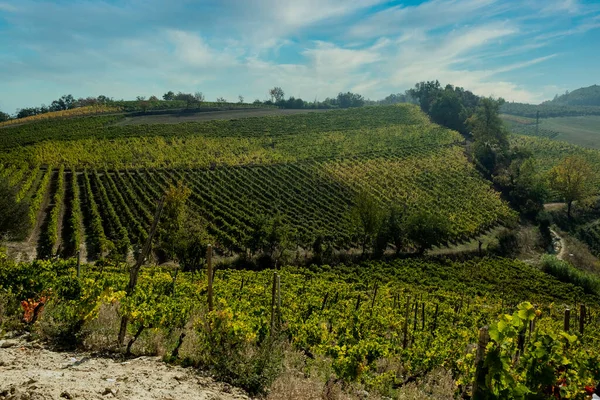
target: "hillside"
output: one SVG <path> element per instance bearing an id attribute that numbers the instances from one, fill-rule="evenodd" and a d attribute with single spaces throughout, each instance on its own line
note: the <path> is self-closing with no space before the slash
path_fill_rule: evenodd
<path id="1" fill-rule="evenodd" d="M 348 249 L 358 246 L 358 229 L 351 216 L 358 193 L 368 193 L 383 211 L 394 206 L 409 214 L 432 209 L 448 222 L 448 234 L 441 243 L 466 240 L 514 217 L 513 213 L 465 157 L 459 134 L 434 124 L 415 106 L 407 104 L 285 116 L 159 125 L 113 125 L 120 117 L 92 117 L 83 119 L 44 121 L 0 130 L 0 144 L 6 151 L 0 158 L 6 166 L 3 174 L 38 204 L 45 198 L 57 199 L 46 212 L 33 210 L 31 224 L 42 226 L 41 237 L 52 236 L 50 248 L 74 251 L 72 244 L 87 241 L 88 257 L 99 257 L 107 248 L 104 237 L 126 252 L 143 242 L 147 234 L 156 202 L 169 186 L 182 182 L 191 189 L 190 206 L 194 216 L 204 225 L 221 251 L 244 251 L 261 217 L 278 215 L 291 229 L 289 239 L 294 248 L 311 249 L 317 237 L 323 237 L 336 249 Z M 76 229 L 65 229 L 56 215 L 65 211 L 64 220 L 84 220 L 83 234 Z M 65 234 L 60 244 L 56 234 L 46 235 L 47 229 Z"/>
<path id="2" fill-rule="evenodd" d="M 600 106 L 600 85 L 593 85 L 591 86 L 577 89 L 559 96 L 557 95 L 553 100 L 542 103 L 544 104 L 549 104 L 573 106 Z"/>

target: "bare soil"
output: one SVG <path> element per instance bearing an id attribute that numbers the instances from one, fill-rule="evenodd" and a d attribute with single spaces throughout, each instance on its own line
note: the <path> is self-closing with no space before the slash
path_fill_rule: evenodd
<path id="1" fill-rule="evenodd" d="M 7 400 L 27 399 L 31 400 L 38 399 L 140 399 L 223 400 L 250 399 L 243 391 L 224 383 L 215 382 L 212 378 L 199 375 L 194 369 L 168 365 L 155 357 L 140 357 L 128 360 L 97 357 L 87 353 L 51 351 L 38 343 L 32 343 L 19 339 L 0 340 L 0 399 Z"/>
<path id="2" fill-rule="evenodd" d="M 127 125 L 152 124 L 174 124 L 188 122 L 195 122 L 215 120 L 228 120 L 242 118 L 272 116 L 276 116 L 302 114 L 313 112 L 325 112 L 329 109 L 266 109 L 239 109 L 219 111 L 173 113 L 156 115 L 128 116 L 114 125 L 118 126 Z"/>

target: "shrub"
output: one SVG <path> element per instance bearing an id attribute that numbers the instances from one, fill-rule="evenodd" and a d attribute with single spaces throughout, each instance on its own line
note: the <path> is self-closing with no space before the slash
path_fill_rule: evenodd
<path id="1" fill-rule="evenodd" d="M 579 286 L 584 289 L 585 293 L 600 295 L 600 278 L 585 272 L 576 269 L 568 263 L 550 255 L 544 255 L 541 260 L 541 269 L 545 272 L 555 277 L 561 281 Z"/>
<path id="2" fill-rule="evenodd" d="M 498 235 L 496 244 L 492 246 L 491 251 L 495 254 L 499 256 L 512 258 L 516 256 L 519 252 L 521 248 L 521 243 L 519 239 L 518 233 L 514 230 L 504 229 Z"/>
<path id="3" fill-rule="evenodd" d="M 226 309 L 208 313 L 196 330 L 200 339 L 200 366 L 207 368 L 218 378 L 235 386 L 241 387 L 252 395 L 264 394 L 269 387 L 281 373 L 283 360 L 282 346 L 277 338 L 269 337 L 261 341 L 249 326 L 238 319 L 234 319 L 232 311 Z"/>

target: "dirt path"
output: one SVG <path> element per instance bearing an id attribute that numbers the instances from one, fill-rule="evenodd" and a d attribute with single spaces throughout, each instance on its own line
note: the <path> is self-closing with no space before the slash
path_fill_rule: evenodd
<path id="1" fill-rule="evenodd" d="M 85 353 L 67 353 L 50 351 L 37 344 L 19 340 L 0 340 L 0 399 L 6 400 L 29 399 L 45 400 L 50 399 L 142 399 L 221 400 L 250 399 L 241 390 L 199 375 L 194 369 L 167 365 L 154 357 L 141 357 L 126 361 L 95 357 Z"/>
<path id="2" fill-rule="evenodd" d="M 550 231 L 553 239 L 553 245 L 555 254 L 556 252 L 556 257 L 561 260 L 565 260 L 567 253 L 566 245 L 564 239 L 555 231 L 551 229 Z"/>

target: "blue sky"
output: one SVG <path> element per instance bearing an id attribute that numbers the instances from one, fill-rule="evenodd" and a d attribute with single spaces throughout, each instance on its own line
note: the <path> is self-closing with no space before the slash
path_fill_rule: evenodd
<path id="1" fill-rule="evenodd" d="M 202 91 L 208 100 L 222 97 L 234 102 L 241 93 L 247 101 L 266 98 L 269 87 L 281 86 L 286 94 L 310 100 L 334 96 L 341 91 L 354 91 L 374 100 L 410 88 L 418 81 L 435 79 L 467 88 L 478 94 L 500 96 L 513 101 L 540 102 L 566 90 L 600 83 L 600 0 L 436 0 L 424 1 L 346 0 L 58 0 L 54 1 L 0 0 L 0 110 L 14 114 L 17 108 L 47 104 L 64 93 L 79 97 L 104 94 L 116 98 L 130 99 L 139 96 L 161 95 L 168 90 L 189 92 Z"/>

